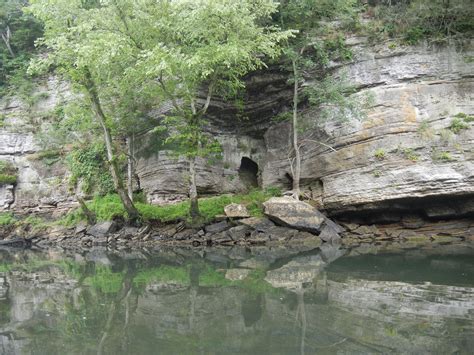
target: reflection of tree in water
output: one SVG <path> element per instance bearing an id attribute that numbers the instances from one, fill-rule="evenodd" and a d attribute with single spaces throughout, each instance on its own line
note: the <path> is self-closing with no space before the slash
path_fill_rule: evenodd
<path id="1" fill-rule="evenodd" d="M 303 355 L 305 352 L 305 342 L 307 326 L 307 322 L 305 306 L 304 299 L 304 288 L 300 288 L 296 290 L 297 302 L 297 306 L 295 318 L 295 327 L 298 323 L 301 329 L 300 342 L 300 353 Z"/>
<path id="2" fill-rule="evenodd" d="M 125 306 L 125 310 L 123 326 L 121 333 L 122 333 L 122 349 L 126 343 L 127 335 L 126 337 L 130 316 L 130 306 L 129 302 L 132 289 L 133 278 L 135 274 L 130 268 L 126 267 L 126 269 L 120 290 L 110 304 L 108 314 L 107 320 L 103 329 L 102 336 L 99 343 L 98 347 L 97 354 L 103 354 L 104 346 L 109 335 L 120 306 L 124 302 Z"/>
<path id="3" fill-rule="evenodd" d="M 104 255 L 95 254 L 94 261 L 75 261 L 57 258 L 26 258 L 20 272 L 10 276 L 13 292 L 10 298 L 13 315 L 25 305 L 34 304 L 28 316 L 19 321 L 14 316 L 6 318 L 1 331 L 11 330 L 17 342 L 24 340 L 20 353 L 48 354 L 93 353 L 120 354 L 151 353 L 156 350 L 168 353 L 219 353 L 227 351 L 258 353 L 272 352 L 307 353 L 340 351 L 345 353 L 388 352 L 394 349 L 468 349 L 472 331 L 469 315 L 472 303 L 472 287 L 456 287 L 437 285 L 412 285 L 400 282 L 378 280 L 380 269 L 367 274 L 372 280 L 356 279 L 358 269 L 351 264 L 337 273 L 326 271 L 316 273 L 301 256 L 275 264 L 279 269 L 252 270 L 244 280 L 232 281 L 226 278 L 227 267 L 235 268 L 235 264 L 208 261 L 204 258 L 179 258 L 179 254 L 168 252 L 157 257 L 126 260 L 107 255 L 107 264 Z M 286 290 L 272 288 L 267 280 L 290 286 Z M 409 310 L 409 315 L 396 313 L 401 305 Z M 10 260 L 14 264 L 23 262 L 21 255 Z M 472 263 L 465 261 L 464 273 Z M 437 316 L 430 316 L 435 308 Z M 437 338 L 443 330 L 443 339 Z M 384 275 L 392 275 L 389 269 Z"/>
<path id="4" fill-rule="evenodd" d="M 248 292 L 242 299 L 242 314 L 244 321 L 245 326 L 249 327 L 255 324 L 261 319 L 264 312 L 264 297 L 261 293 L 257 294 Z"/>

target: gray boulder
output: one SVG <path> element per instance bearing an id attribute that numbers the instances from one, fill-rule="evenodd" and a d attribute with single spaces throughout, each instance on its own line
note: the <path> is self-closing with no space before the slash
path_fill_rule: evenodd
<path id="1" fill-rule="evenodd" d="M 205 227 L 205 232 L 208 233 L 212 234 L 221 232 L 229 228 L 229 225 L 227 221 L 223 221 L 209 225 Z"/>
<path id="2" fill-rule="evenodd" d="M 97 238 L 101 238 L 106 236 L 107 234 L 115 232 L 117 229 L 117 224 L 113 221 L 108 221 L 104 222 L 101 222 L 94 225 L 88 228 L 87 229 L 87 234 Z"/>
<path id="3" fill-rule="evenodd" d="M 237 223 L 243 225 L 247 226 L 259 232 L 265 232 L 271 228 L 275 226 L 275 224 L 267 218 L 263 217 L 250 217 L 252 218 L 247 218 L 239 220 Z"/>
<path id="4" fill-rule="evenodd" d="M 233 203 L 224 207 L 224 211 L 227 217 L 236 218 L 246 218 L 250 217 L 250 215 L 247 209 L 244 205 L 240 204 Z"/>
<path id="5" fill-rule="evenodd" d="M 264 203 L 263 203 L 265 215 L 277 224 L 288 227 L 317 234 L 321 233 L 321 228 L 326 218 L 325 216 L 312 206 L 304 202 L 296 200 L 290 197 L 274 197 Z"/>
<path id="6" fill-rule="evenodd" d="M 330 225 L 326 224 L 323 227 L 319 236 L 322 241 L 327 242 L 334 244 L 340 243 L 341 239 L 341 238 L 339 234 L 335 228 Z"/>

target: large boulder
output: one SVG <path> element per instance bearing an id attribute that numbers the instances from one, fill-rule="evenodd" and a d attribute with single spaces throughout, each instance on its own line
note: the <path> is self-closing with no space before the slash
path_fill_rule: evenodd
<path id="1" fill-rule="evenodd" d="M 304 231 L 307 231 L 315 234 L 319 234 L 326 218 L 325 216 L 312 206 L 304 202 L 295 200 L 291 197 L 274 197 L 263 203 L 265 215 L 277 224 Z"/>

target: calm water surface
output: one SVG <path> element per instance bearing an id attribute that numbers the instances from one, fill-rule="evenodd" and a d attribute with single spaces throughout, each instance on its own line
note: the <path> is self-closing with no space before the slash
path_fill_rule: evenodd
<path id="1" fill-rule="evenodd" d="M 41 251 L 0 251 L 0 354 L 313 354 L 424 353 L 447 354 L 473 354 L 474 347 L 474 244 L 450 244 L 413 248 L 401 246 L 368 246 L 345 250 L 330 245 L 311 250 L 255 248 L 144 250 L 130 252 L 101 249 L 79 252 L 57 250 Z"/>

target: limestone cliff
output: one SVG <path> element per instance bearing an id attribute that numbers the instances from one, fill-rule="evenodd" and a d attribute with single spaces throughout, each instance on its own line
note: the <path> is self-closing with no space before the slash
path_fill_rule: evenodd
<path id="1" fill-rule="evenodd" d="M 473 212 L 474 179 L 473 148 L 474 137 L 473 122 L 466 123 L 467 127 L 457 130 L 452 127 L 457 115 L 474 113 L 473 88 L 472 42 L 462 48 L 429 46 L 403 47 L 389 42 L 376 45 L 368 44 L 364 38 L 352 38 L 348 40 L 356 56 L 350 64 L 333 63 L 336 76 L 344 72 L 350 82 L 357 86 L 359 97 L 369 91 L 375 100 L 366 119 L 341 122 L 329 122 L 304 133 L 305 137 L 325 144 L 314 143 L 305 146 L 303 154 L 302 181 L 305 191 L 331 214 L 378 211 L 383 213 L 382 220 L 396 220 L 406 211 L 419 211 L 429 217 L 443 217 L 465 215 Z M 240 177 L 247 166 L 241 165 L 242 159 L 248 158 L 258 164 L 257 178 L 262 187 L 277 185 L 288 189 L 291 185 L 291 171 L 288 158 L 291 130 L 288 123 L 271 124 L 271 116 L 276 114 L 270 108 L 280 109 L 288 103 L 289 93 L 280 76 L 272 72 L 266 80 L 259 77 L 253 78 L 249 84 L 250 91 L 248 116 L 255 125 L 253 130 L 249 129 L 249 122 L 229 118 L 229 113 L 220 104 L 214 105 L 215 113 L 221 107 L 221 116 L 213 119 L 220 131 L 215 133 L 224 146 L 224 160 L 212 166 L 201 164 L 198 182 L 202 193 L 234 192 L 244 187 Z M 170 160 L 162 154 L 140 160 L 139 167 L 143 186 L 152 202 L 186 195 L 186 162 Z M 317 122 L 319 116 L 310 110 L 304 110 L 305 120 Z M 265 87 L 259 87 L 260 82 L 265 82 Z"/>
<path id="2" fill-rule="evenodd" d="M 474 113 L 473 92 L 474 87 L 472 58 L 473 50 L 472 43 L 461 50 L 451 47 L 399 47 L 389 43 L 371 47 L 361 39 L 353 39 L 356 60 L 337 71 L 346 70 L 351 82 L 358 86 L 360 95 L 368 91 L 375 97 L 375 103 L 365 120 L 325 124 L 318 130 L 306 132 L 306 136 L 329 145 L 337 151 L 315 143 L 305 149 L 302 167 L 302 181 L 314 199 L 318 199 L 323 207 L 333 213 L 356 212 L 386 209 L 391 211 L 420 209 L 430 217 L 444 217 L 468 213 L 474 210 L 473 196 L 474 192 L 474 131 L 472 122 L 466 123 L 464 128 L 457 130 L 453 125 L 457 116 Z M 288 162 L 289 128 L 286 123 L 269 128 L 265 135 L 267 152 L 263 169 L 263 185 L 283 184 L 287 181 L 289 169 Z M 311 119 L 318 119 L 307 112 Z"/>
<path id="3" fill-rule="evenodd" d="M 369 91 L 375 100 L 365 120 L 349 119 L 343 122 L 327 122 L 303 133 L 305 137 L 318 142 L 306 145 L 303 152 L 302 173 L 303 190 L 330 213 L 336 215 L 352 213 L 365 216 L 370 215 L 376 210 L 379 218 L 394 221 L 407 211 L 417 211 L 429 217 L 444 217 L 466 215 L 474 212 L 474 123 L 462 121 L 463 128 L 452 127 L 457 117 L 474 114 L 473 92 L 474 82 L 473 63 L 474 47 L 472 42 L 461 47 L 449 46 L 440 47 L 424 45 L 404 47 L 392 42 L 369 44 L 365 38 L 354 37 L 347 40 L 355 56 L 350 63 L 332 63 L 335 76 L 344 73 L 357 88 L 355 95 L 362 96 Z M 290 128 L 288 123 L 273 123 L 271 119 L 290 103 L 291 89 L 286 82 L 286 77 L 277 67 L 248 78 L 245 111 L 239 111 L 234 104 L 215 100 L 210 107 L 210 131 L 223 145 L 223 159 L 216 162 L 201 161 L 198 170 L 198 188 L 201 194 L 215 194 L 240 191 L 252 185 L 289 187 L 291 182 L 288 154 L 290 143 Z M 71 201 L 66 182 L 67 173 L 60 163 L 49 164 L 33 159 L 40 148 L 32 127 L 27 124 L 27 108 L 18 100 L 2 101 L 1 111 L 4 124 L 0 128 L 0 157 L 13 162 L 19 169 L 17 186 L 0 186 L 0 209 L 66 205 Z M 140 140 L 137 170 L 142 187 L 151 203 L 160 203 L 184 199 L 187 195 L 187 162 L 183 159 L 176 159 L 166 152 L 150 149 L 152 134 L 145 134 Z M 65 94 L 65 88 L 51 79 L 43 89 L 49 96 L 40 100 L 33 109 L 47 114 Z M 308 121 L 318 122 L 318 115 L 308 108 L 301 112 Z"/>
<path id="4" fill-rule="evenodd" d="M 1 98 L 0 103 L 0 160 L 7 161 L 13 164 L 18 169 L 17 184 L 13 185 L 0 184 L 0 211 L 12 209 L 27 211 L 31 209 L 38 210 L 39 206 L 44 210 L 55 209 L 62 206 L 67 207 L 72 200 L 68 188 L 66 167 L 58 160 L 44 160 L 41 155 L 42 147 L 41 140 L 50 139 L 41 135 L 42 128 L 52 123 L 49 119 L 58 103 L 70 96 L 70 91 L 66 85 L 55 78 L 50 78 L 37 87 L 34 97 L 21 99 L 17 97 L 9 98 Z"/>

